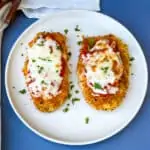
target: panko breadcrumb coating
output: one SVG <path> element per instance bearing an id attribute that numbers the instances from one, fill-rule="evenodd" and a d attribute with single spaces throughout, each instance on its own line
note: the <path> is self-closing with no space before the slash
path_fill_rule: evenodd
<path id="1" fill-rule="evenodd" d="M 102 36 L 88 37 L 84 37 L 82 42 L 82 46 L 80 52 L 77 68 L 77 70 L 78 80 L 83 94 L 87 103 L 91 105 L 94 108 L 98 110 L 113 110 L 119 106 L 122 102 L 127 92 L 129 84 L 129 70 L 130 66 L 129 64 L 130 58 L 129 60 L 128 46 L 121 40 L 117 37 L 111 34 L 109 35 Z M 90 47 L 91 49 L 91 43 L 88 42 L 92 40 L 90 39 L 94 40 L 94 43 L 92 43 L 93 45 L 98 41 L 101 39 L 105 39 L 110 41 L 111 43 L 115 41 L 116 45 L 115 47 L 118 52 L 120 52 L 120 56 L 123 64 L 123 72 L 121 77 L 118 83 L 118 86 L 119 90 L 114 94 L 99 94 L 97 97 L 93 92 L 93 90 L 89 87 L 87 83 L 87 79 L 85 75 L 84 76 L 85 67 L 86 63 L 85 65 L 83 62 L 82 54 Z"/>
<path id="2" fill-rule="evenodd" d="M 60 33 L 58 32 L 51 32 L 53 33 L 45 32 L 41 32 L 37 34 L 33 40 L 29 43 L 29 47 L 32 47 L 35 42 L 36 42 L 38 38 L 42 36 L 45 39 L 49 38 L 55 41 L 59 44 L 62 55 L 63 64 L 62 69 L 63 67 L 63 78 L 61 84 L 59 88 L 59 91 L 57 95 L 50 97 L 52 98 L 47 98 L 43 96 L 37 97 L 33 96 L 30 92 L 30 94 L 32 98 L 33 102 L 38 109 L 43 112 L 50 112 L 54 111 L 60 107 L 65 101 L 67 98 L 69 90 L 69 71 L 67 61 L 68 61 L 67 50 L 66 41 L 66 37 Z M 28 73 L 28 56 L 24 64 L 23 71 L 26 80 Z M 28 87 L 28 84 L 27 85 Z"/>

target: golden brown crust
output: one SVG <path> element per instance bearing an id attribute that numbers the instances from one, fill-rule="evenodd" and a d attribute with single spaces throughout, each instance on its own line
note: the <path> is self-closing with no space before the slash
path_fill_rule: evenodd
<path id="1" fill-rule="evenodd" d="M 88 87 L 86 78 L 83 74 L 85 66 L 84 65 L 81 57 L 81 53 L 80 54 L 77 67 L 77 73 L 79 81 L 79 83 L 86 101 L 89 104 L 98 110 L 112 110 L 119 106 L 123 100 L 124 96 L 125 97 L 129 84 L 129 56 L 128 49 L 127 45 L 123 43 L 120 39 L 113 35 L 106 35 L 106 36 L 88 37 L 83 39 L 81 51 L 80 52 L 83 52 L 86 47 L 87 49 L 87 41 L 92 38 L 93 39 L 94 37 L 95 41 L 102 39 L 107 39 L 113 41 L 117 42 L 116 43 L 117 48 L 120 53 L 121 58 L 123 63 L 124 69 L 123 74 L 119 82 L 119 91 L 115 94 L 109 95 L 101 95 L 97 96 L 93 95 L 93 92 L 91 88 L 89 87 Z"/>
<path id="2" fill-rule="evenodd" d="M 64 74 L 62 82 L 60 88 L 59 93 L 55 96 L 54 96 L 50 99 L 46 99 L 43 97 L 38 97 L 40 98 L 35 97 L 34 98 L 30 92 L 30 94 L 32 98 L 33 102 L 38 109 L 43 112 L 50 112 L 54 111 L 60 107 L 65 101 L 67 98 L 69 91 L 69 71 L 67 61 L 68 60 L 67 55 L 66 37 L 60 33 L 56 32 L 51 33 L 45 32 L 41 32 L 36 35 L 36 36 L 29 44 L 29 46 L 31 46 L 35 43 L 39 36 L 44 36 L 44 38 L 51 38 L 57 42 L 58 42 L 61 48 L 63 60 L 64 60 L 64 66 L 63 64 L 64 70 Z M 27 69 L 28 63 L 28 59 L 24 64 L 23 71 L 25 78 L 26 78 L 28 70 Z"/>

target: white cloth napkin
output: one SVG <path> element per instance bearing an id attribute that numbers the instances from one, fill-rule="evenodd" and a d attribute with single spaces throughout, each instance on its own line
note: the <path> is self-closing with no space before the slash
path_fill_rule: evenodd
<path id="1" fill-rule="evenodd" d="M 89 10 L 94 11 L 99 11 L 100 9 L 100 0 L 22 0 L 20 5 L 19 9 L 21 9 L 27 17 L 32 18 L 39 18 L 48 14 L 53 13 L 64 10 L 75 9 Z"/>

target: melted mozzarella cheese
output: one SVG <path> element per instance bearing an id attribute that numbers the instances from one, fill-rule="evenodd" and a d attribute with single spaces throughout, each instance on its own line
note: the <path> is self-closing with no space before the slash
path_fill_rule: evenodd
<path id="1" fill-rule="evenodd" d="M 93 53 L 89 53 L 85 56 L 82 56 L 83 60 L 84 65 L 85 63 L 85 68 L 86 70 L 85 75 L 87 79 L 87 83 L 90 88 L 96 93 L 103 94 L 114 94 L 118 91 L 118 87 L 112 86 L 113 83 L 120 78 L 121 74 L 116 75 L 113 70 L 113 62 L 115 61 L 117 62 L 117 66 L 121 67 L 122 66 L 122 62 L 119 53 L 117 53 L 113 52 L 113 50 L 108 44 L 106 40 L 99 40 L 95 45 L 90 51 L 94 51 L 96 52 Z M 100 50 L 105 49 L 104 48 L 108 50 L 101 52 Z M 96 50 L 99 50 L 99 51 L 95 51 Z"/>
<path id="2" fill-rule="evenodd" d="M 98 40 L 92 49 L 90 49 L 90 51 L 97 50 L 109 49 L 113 49 L 108 45 L 108 40 L 99 40 L 99 42 Z"/>
<path id="3" fill-rule="evenodd" d="M 57 43 L 53 40 L 49 39 L 50 40 L 45 40 L 41 38 L 36 41 L 36 42 L 33 46 L 28 48 L 28 57 L 29 61 L 28 66 L 29 73 L 27 79 L 27 83 L 28 81 L 29 85 L 28 87 L 32 94 L 32 95 L 37 97 L 44 96 L 49 98 L 52 95 L 57 95 L 58 93 L 59 88 L 62 81 L 62 76 L 61 78 L 60 73 L 62 68 L 61 63 L 61 51 L 56 47 L 58 47 Z"/>

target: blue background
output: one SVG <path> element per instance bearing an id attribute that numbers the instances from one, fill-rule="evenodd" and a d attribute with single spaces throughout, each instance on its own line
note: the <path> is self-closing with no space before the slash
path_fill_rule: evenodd
<path id="1" fill-rule="evenodd" d="M 78 150 L 82 149 L 85 150 L 144 150 L 150 150 L 150 88 L 148 87 L 147 97 L 146 95 L 145 101 L 140 111 L 135 119 L 130 123 L 128 127 L 118 134 L 111 138 L 105 141 L 98 143 L 90 145 L 84 146 L 67 146 L 54 143 L 45 140 L 36 135 L 27 128 L 17 117 L 13 111 L 8 101 L 5 90 L 4 81 L 4 71 L 7 58 L 10 50 L 13 44 L 23 31 L 31 24 L 37 20 L 35 19 L 27 19 L 22 13 L 18 13 L 16 19 L 7 29 L 4 34 L 2 48 L 2 150 L 51 150 L 71 150 L 69 149 Z M 129 29 L 135 36 L 141 45 L 147 60 L 148 65 L 150 65 L 150 0 L 101 0 L 101 4 L 102 12 L 117 19 Z M 148 67 L 150 72 L 150 66 L 148 66 Z"/>

